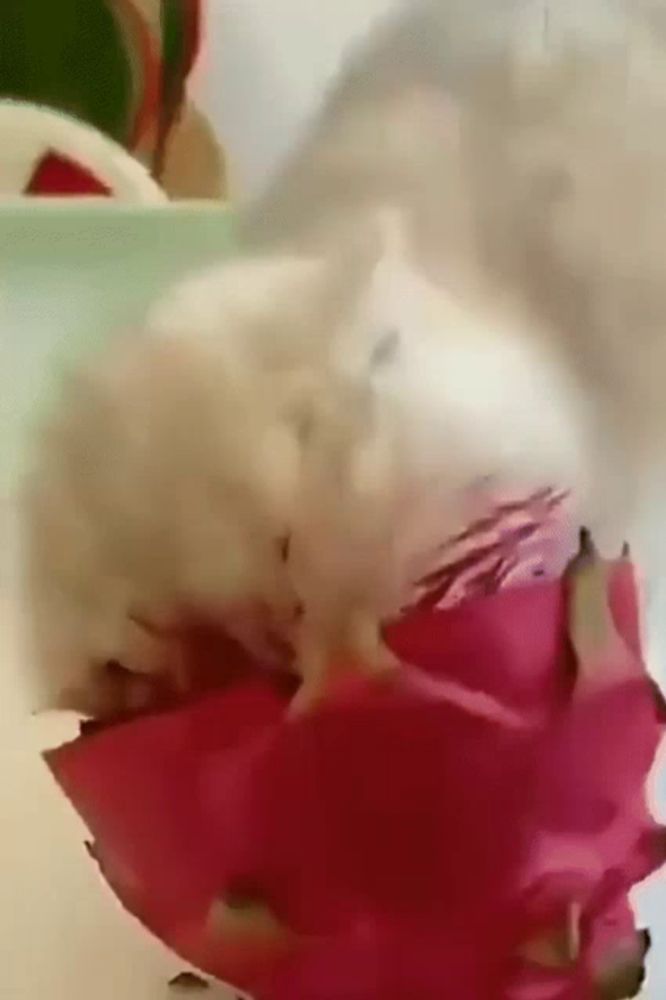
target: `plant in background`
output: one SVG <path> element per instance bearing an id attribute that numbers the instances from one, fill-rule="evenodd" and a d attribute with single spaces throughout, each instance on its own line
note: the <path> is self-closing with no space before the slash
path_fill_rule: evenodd
<path id="1" fill-rule="evenodd" d="M 139 157 L 173 196 L 221 196 L 224 192 L 224 159 L 207 122 L 192 106 L 187 94 L 187 79 L 197 58 L 201 36 L 202 0 L 5 0 L 0 11 L 0 97 L 10 97 L 62 110 L 98 128 Z M 187 143 L 187 156 L 182 156 L 181 144 Z"/>

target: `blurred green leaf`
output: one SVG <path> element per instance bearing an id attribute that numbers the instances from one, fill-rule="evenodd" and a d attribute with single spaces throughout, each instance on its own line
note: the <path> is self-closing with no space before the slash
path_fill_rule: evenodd
<path id="1" fill-rule="evenodd" d="M 126 50 L 122 30 L 109 0 L 2 0 L 0 7 L 0 95 L 48 105 L 70 113 L 88 122 L 125 145 L 131 135 L 134 86 L 130 57 Z"/>

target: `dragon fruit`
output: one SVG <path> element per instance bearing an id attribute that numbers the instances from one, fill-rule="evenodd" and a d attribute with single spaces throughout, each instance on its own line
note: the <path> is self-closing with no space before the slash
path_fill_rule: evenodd
<path id="1" fill-rule="evenodd" d="M 405 667 L 382 685 L 347 670 L 324 702 L 302 716 L 287 713 L 291 686 L 226 643 L 227 685 L 184 704 L 101 729 L 47 755 L 49 768 L 92 832 L 94 858 L 128 911 L 191 964 L 264 1000 L 437 1000 L 621 1000 L 639 991 L 650 936 L 636 929 L 628 901 L 630 889 L 666 861 L 666 833 L 650 816 L 645 789 L 664 726 L 663 709 L 641 659 L 636 588 L 629 555 L 606 564 L 585 536 L 581 551 L 562 578 L 525 583 L 442 610 L 420 602 L 387 629 L 386 639 Z"/>

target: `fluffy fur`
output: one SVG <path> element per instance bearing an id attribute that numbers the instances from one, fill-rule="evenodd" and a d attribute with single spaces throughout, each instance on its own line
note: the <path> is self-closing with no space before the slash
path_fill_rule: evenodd
<path id="1" fill-rule="evenodd" d="M 38 652 L 51 692 L 92 706 L 91 669 L 110 658 L 142 671 L 155 659 L 131 617 L 168 615 L 175 607 L 195 605 L 214 615 L 227 606 L 264 602 L 281 621 L 300 602 L 305 612 L 297 643 L 304 675 L 319 678 L 335 645 L 360 649 L 369 663 L 382 660 L 376 623 L 395 606 L 432 546 L 464 517 L 469 490 L 481 476 L 572 486 L 591 512 L 627 514 L 628 490 L 658 448 L 664 427 L 666 150 L 662 5 L 621 0 L 584 0 L 561 20 L 556 42 L 539 32 L 525 45 L 524 5 L 510 0 L 429 0 L 370 39 L 342 76 L 319 120 L 271 190 L 241 221 L 246 258 L 189 281 L 161 304 L 142 333 L 124 340 L 67 388 L 28 490 L 29 579 Z M 279 560 L 280 543 L 290 537 L 289 562 Z"/>

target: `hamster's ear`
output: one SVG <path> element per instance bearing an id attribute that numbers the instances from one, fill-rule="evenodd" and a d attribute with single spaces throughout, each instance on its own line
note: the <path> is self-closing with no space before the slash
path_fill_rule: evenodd
<path id="1" fill-rule="evenodd" d="M 408 230 L 403 216 L 399 211 L 388 208 L 378 214 L 376 229 L 376 257 L 358 297 L 355 320 L 350 329 L 346 348 L 348 372 L 353 371 L 363 378 L 372 377 L 388 365 L 399 360 L 403 338 L 424 327 L 432 294 L 428 281 L 420 272 L 411 250 Z"/>
<path id="2" fill-rule="evenodd" d="M 423 279 L 419 276 L 410 251 L 409 238 L 404 217 L 399 211 L 387 208 L 380 213 L 377 220 L 379 239 L 379 254 L 373 270 L 367 291 L 365 303 L 367 319 L 383 334 L 383 328 L 399 329 L 408 317 L 413 317 L 415 303 L 419 301 L 423 293 Z"/>

